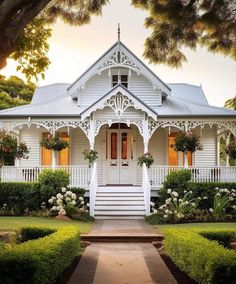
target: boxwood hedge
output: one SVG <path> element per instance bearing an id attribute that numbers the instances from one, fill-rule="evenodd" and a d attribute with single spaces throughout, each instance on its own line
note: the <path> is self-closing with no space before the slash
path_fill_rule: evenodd
<path id="1" fill-rule="evenodd" d="M 27 214 L 27 212 L 37 211 L 41 209 L 41 204 L 48 201 L 44 194 L 42 194 L 42 189 L 40 183 L 13 182 L 0 182 L 0 215 L 18 215 Z M 83 196 L 85 191 L 84 189 L 80 188 L 74 188 L 69 189 L 73 192 L 77 194 L 77 196 Z M 57 192 L 61 191 L 60 187 Z M 48 196 L 52 197 L 50 194 Z M 3 205 L 6 204 L 6 206 Z"/>
<path id="2" fill-rule="evenodd" d="M 194 280 L 198 283 L 207 284 L 223 284 L 227 283 L 236 284 L 236 252 L 232 250 L 227 249 L 220 245 L 215 241 L 209 240 L 202 236 L 198 233 L 193 231 L 180 230 L 176 229 L 167 229 L 165 232 L 165 237 L 164 244 L 166 253 L 179 268 L 186 273 Z"/>
<path id="3" fill-rule="evenodd" d="M 35 240 L 31 240 L 5 249 L 0 251 L 0 274 L 1 284 L 11 284 L 15 283 L 22 284 L 50 284 L 54 283 L 63 270 L 70 265 L 75 256 L 78 255 L 80 241 L 78 228 L 74 226 L 70 226 L 59 229 L 55 232 L 47 236 Z"/>

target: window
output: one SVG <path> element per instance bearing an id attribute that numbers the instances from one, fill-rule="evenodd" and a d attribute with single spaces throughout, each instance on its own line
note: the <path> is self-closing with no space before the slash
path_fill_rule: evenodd
<path id="1" fill-rule="evenodd" d="M 122 155 L 122 159 L 125 159 L 126 161 L 128 153 L 127 149 L 128 151 L 127 146 L 128 148 L 127 141 L 127 133 L 122 133 L 121 150 Z"/>
<path id="2" fill-rule="evenodd" d="M 42 157 L 41 161 L 42 160 L 41 164 L 47 166 L 52 164 L 52 150 L 47 150 L 49 149 L 42 148 L 42 152 L 41 153 Z M 66 148 L 59 152 L 58 157 L 58 165 L 69 165 L 69 148 Z M 61 133 L 61 137 L 65 140 L 69 142 L 69 137 L 67 133 Z M 43 133 L 42 137 L 47 137 L 49 133 Z"/>
<path id="3" fill-rule="evenodd" d="M 168 155 L 169 165 L 172 166 L 178 166 L 178 152 L 176 151 L 172 148 L 170 146 L 175 143 L 175 138 L 177 134 L 178 133 L 170 133 L 168 139 Z M 191 166 L 192 164 L 192 153 L 190 152 L 188 152 L 188 165 Z M 184 166 L 184 158 L 182 153 L 181 152 L 182 156 L 182 159 L 181 159 Z"/>
<path id="4" fill-rule="evenodd" d="M 116 159 L 118 158 L 117 151 L 117 133 L 111 133 L 111 159 Z"/>
<path id="5" fill-rule="evenodd" d="M 116 86 L 119 82 L 119 76 L 120 78 L 120 82 L 124 87 L 128 88 L 128 75 L 113 75 L 112 78 L 112 87 Z"/>

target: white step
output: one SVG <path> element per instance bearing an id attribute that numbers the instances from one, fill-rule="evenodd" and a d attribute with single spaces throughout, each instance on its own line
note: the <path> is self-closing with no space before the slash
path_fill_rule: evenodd
<path id="1" fill-rule="evenodd" d="M 112 201 L 114 200 L 96 200 L 95 206 L 98 205 L 142 205 L 144 204 L 144 200 L 116 200 Z"/>
<path id="2" fill-rule="evenodd" d="M 144 196 L 143 193 L 129 193 L 131 192 L 125 193 L 115 193 L 117 192 L 113 193 L 97 192 L 96 196 L 99 197 L 105 196 L 108 197 L 110 196 L 115 197 L 139 197 Z"/>
<path id="3" fill-rule="evenodd" d="M 130 205 L 126 206 L 122 205 L 118 206 L 114 205 L 95 205 L 95 211 L 105 210 L 106 212 L 107 210 L 114 211 L 130 211 L 141 210 L 145 210 L 145 206 L 143 205 Z"/>
<path id="4" fill-rule="evenodd" d="M 120 215 L 114 216 L 109 216 L 103 215 L 105 216 L 96 216 L 96 219 L 105 220 L 119 220 L 134 219 L 132 220 L 136 219 L 134 220 L 139 219 L 144 219 L 144 216 L 118 216 Z"/>
<path id="5" fill-rule="evenodd" d="M 107 200 L 114 201 L 137 201 L 135 200 L 140 201 L 144 201 L 144 197 L 143 196 L 133 197 L 118 197 L 114 196 L 116 197 L 110 196 L 98 196 L 97 198 L 96 196 L 96 201 L 109 201 Z"/>
<path id="6" fill-rule="evenodd" d="M 136 211 L 127 211 L 129 210 L 125 211 L 99 211 L 95 210 L 95 218 L 97 215 L 102 216 L 100 215 L 113 216 L 133 216 L 131 215 L 139 216 L 143 216 L 145 215 L 145 211 L 144 210 Z"/>
<path id="7" fill-rule="evenodd" d="M 123 187 L 99 187 L 97 191 L 98 192 L 143 192 L 141 187 L 125 187 L 127 188 Z"/>

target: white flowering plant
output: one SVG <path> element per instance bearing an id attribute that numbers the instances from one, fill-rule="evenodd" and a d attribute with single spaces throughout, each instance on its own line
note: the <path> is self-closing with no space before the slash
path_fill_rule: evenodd
<path id="1" fill-rule="evenodd" d="M 236 190 L 234 189 L 229 190 L 226 188 L 222 189 L 216 188 L 216 193 L 214 197 L 213 204 L 213 208 L 210 208 L 209 211 L 211 214 L 214 220 L 217 221 L 226 219 L 228 210 L 231 209 L 235 210 L 236 202 Z M 230 217 L 230 216 L 231 215 L 227 216 Z"/>
<path id="2" fill-rule="evenodd" d="M 182 198 L 180 198 L 179 194 L 175 191 L 168 189 L 167 192 L 170 197 L 165 200 L 165 204 L 161 205 L 159 208 L 159 212 L 161 212 L 166 220 L 167 221 L 174 222 L 178 222 L 184 219 L 188 219 L 188 217 L 194 214 L 197 208 L 199 202 L 202 198 L 201 197 L 195 198 L 192 197 L 192 191 L 186 192 L 188 191 L 184 191 L 184 194 Z"/>
<path id="3" fill-rule="evenodd" d="M 76 194 L 64 187 L 62 187 L 61 192 L 56 195 L 57 196 L 52 196 L 48 201 L 48 203 L 52 206 L 50 210 L 50 214 L 66 215 L 70 217 L 81 212 L 88 212 L 88 204 L 86 205 L 83 197 L 82 196 L 78 197 L 77 196 Z"/>

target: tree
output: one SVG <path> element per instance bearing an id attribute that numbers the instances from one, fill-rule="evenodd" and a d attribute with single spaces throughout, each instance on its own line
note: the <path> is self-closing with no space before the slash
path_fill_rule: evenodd
<path id="1" fill-rule="evenodd" d="M 0 131 L 0 165 L 14 165 L 15 158 L 16 159 L 26 159 L 28 158 L 27 153 L 28 155 L 29 151 L 25 143 L 20 143 L 18 146 L 16 137 L 6 133 L 5 131 Z"/>
<path id="2" fill-rule="evenodd" d="M 69 24 L 72 25 L 80 25 L 89 23 L 91 19 L 91 15 L 100 15 L 102 6 L 109 2 L 106 0 L 40 0 L 36 1 L 28 0 L 0 0 L 0 69 L 4 68 L 7 64 L 6 59 L 12 54 L 12 58 L 19 61 L 19 69 L 25 74 L 27 78 L 36 77 L 39 73 L 44 74 L 45 70 L 50 63 L 46 55 L 48 50 L 47 40 L 51 33 L 49 25 L 54 23 L 59 17 Z"/>
<path id="3" fill-rule="evenodd" d="M 225 103 L 224 107 L 230 108 L 234 110 L 236 110 L 236 96 L 232 98 L 227 100 Z"/>
<path id="4" fill-rule="evenodd" d="M 30 82 L 26 83 L 21 79 L 15 76 L 12 76 L 7 79 L 3 76 L 0 76 L 0 109 L 4 109 L 21 105 L 29 104 L 31 100 L 35 89 L 37 87 L 32 83 Z"/>
<path id="5" fill-rule="evenodd" d="M 207 48 L 209 52 L 220 53 L 233 59 L 236 60 L 236 0 L 226 0 L 132 0 L 132 4 L 136 7 L 141 8 L 148 11 L 149 15 L 145 21 L 145 26 L 153 31 L 147 39 L 146 38 L 144 56 L 152 63 L 163 63 L 173 67 L 181 67 L 182 63 L 187 60 L 182 50 L 183 46 L 195 50 L 198 44 Z"/>
<path id="6" fill-rule="evenodd" d="M 207 47 L 210 52 L 223 54 L 236 60 L 236 2 L 231 0 L 132 0 L 132 6 L 147 10 L 149 14 L 145 22 L 145 26 L 152 29 L 151 35 L 146 39 L 144 55 L 151 63 L 164 63 L 172 67 L 180 67 L 182 63 L 186 60 L 185 54 L 181 51 L 183 47 L 188 47 L 192 49 L 196 49 L 197 44 Z M 0 69 L 6 65 L 6 59 L 11 55 L 16 59 L 20 61 L 19 69 L 28 77 L 37 77 L 38 73 L 43 73 L 50 63 L 46 55 L 48 47 L 46 41 L 50 35 L 51 31 L 48 25 L 53 24 L 59 17 L 67 23 L 71 25 L 81 25 L 89 23 L 92 15 L 100 15 L 102 10 L 102 6 L 108 3 L 108 0 L 40 0 L 36 1 L 28 0 L 0 0 Z M 37 41 L 38 37 L 31 33 L 36 31 L 44 35 L 42 45 L 37 42 L 34 46 L 34 40 Z M 44 34 L 42 29 L 43 27 L 47 30 Z M 31 38 L 31 43 L 26 40 Z M 42 57 L 39 55 L 43 51 Z"/>

